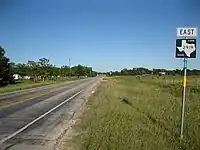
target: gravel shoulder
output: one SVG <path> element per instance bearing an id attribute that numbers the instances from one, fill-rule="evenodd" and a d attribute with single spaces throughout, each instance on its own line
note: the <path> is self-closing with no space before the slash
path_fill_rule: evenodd
<path id="1" fill-rule="evenodd" d="M 64 123 L 59 125 L 63 126 L 64 124 L 65 128 L 58 138 L 57 137 L 56 143 L 53 150 L 66 150 L 66 148 L 65 144 L 66 140 L 70 139 L 78 134 L 74 131 L 72 127 L 79 119 L 79 118 L 82 114 L 86 108 L 85 109 L 86 102 L 87 104 L 88 99 L 91 95 L 95 93 L 95 91 L 97 88 L 101 83 L 103 79 L 102 77 L 101 79 L 100 79 L 89 87 L 82 95 L 82 98 L 80 99 L 84 100 L 79 105 L 75 107 L 75 111 L 72 116 L 70 120 L 65 123 L 63 122 Z"/>

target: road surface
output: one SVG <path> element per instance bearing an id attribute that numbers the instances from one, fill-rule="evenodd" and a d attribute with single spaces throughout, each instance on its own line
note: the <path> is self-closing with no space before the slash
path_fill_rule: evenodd
<path id="1" fill-rule="evenodd" d="M 42 95 L 11 104 L 6 106 L 0 107 L 0 149 L 11 150 L 33 150 L 31 149 L 37 150 L 54 149 L 54 145 L 56 141 L 59 136 L 65 129 L 65 125 L 72 117 L 74 113 L 85 101 L 85 97 L 95 84 L 99 83 L 101 79 L 99 78 L 89 78 L 89 79 L 70 82 L 70 83 L 63 86 L 57 86 L 50 90 L 46 93 Z M 14 97 L 18 97 L 20 92 L 19 93 L 15 93 L 7 95 L 4 95 L 3 100 L 10 100 L 6 98 Z M 33 90 L 39 90 L 37 88 Z M 29 92 L 33 92 L 31 89 Z M 23 94 L 24 91 L 20 93 Z"/>
<path id="2" fill-rule="evenodd" d="M 86 80 L 89 80 L 89 78 L 84 79 L 72 81 L 66 81 L 61 83 L 53 84 L 48 85 L 34 88 L 22 90 L 16 91 L 5 93 L 0 93 L 0 102 L 3 101 L 10 99 L 15 98 L 28 94 L 32 94 L 43 91 L 44 90 L 49 90 L 57 88 L 62 87 L 68 84 L 72 84 L 76 83 L 80 84 L 80 82 L 82 82 Z"/>

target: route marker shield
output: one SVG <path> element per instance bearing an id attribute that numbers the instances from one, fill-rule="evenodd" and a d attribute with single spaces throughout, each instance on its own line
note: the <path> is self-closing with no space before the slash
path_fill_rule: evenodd
<path id="1" fill-rule="evenodd" d="M 196 58 L 196 39 L 176 39 L 176 58 Z"/>

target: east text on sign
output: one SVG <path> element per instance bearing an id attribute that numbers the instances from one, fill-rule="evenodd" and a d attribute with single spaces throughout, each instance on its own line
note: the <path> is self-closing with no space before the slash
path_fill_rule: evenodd
<path id="1" fill-rule="evenodd" d="M 189 37 L 193 37 L 197 36 L 197 28 L 177 28 L 177 36 Z"/>

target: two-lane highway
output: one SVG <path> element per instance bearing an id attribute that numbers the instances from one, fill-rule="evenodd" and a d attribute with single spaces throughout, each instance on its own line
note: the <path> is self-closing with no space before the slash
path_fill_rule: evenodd
<path id="1" fill-rule="evenodd" d="M 29 95 L 32 94 L 46 90 L 50 90 L 55 89 L 66 86 L 66 85 L 73 84 L 77 84 L 75 83 L 80 84 L 82 82 L 89 80 L 90 80 L 90 78 L 86 78 L 86 79 L 77 80 L 73 81 L 66 81 L 61 83 L 53 84 L 48 85 L 34 88 L 28 89 L 17 91 L 15 91 L 7 93 L 1 93 L 0 96 L 0 102 L 9 100 L 15 98 L 21 97 L 26 95 L 29 94 Z"/>
<path id="2" fill-rule="evenodd" d="M 55 141 L 57 137 L 55 135 L 59 134 L 58 130 L 60 130 L 59 125 L 68 120 L 72 117 L 75 110 L 79 108 L 84 101 L 84 98 L 80 95 L 84 96 L 84 92 L 96 83 L 100 81 L 100 78 L 87 78 L 89 79 L 71 82 L 63 86 L 54 88 L 50 90 L 46 93 L 42 95 L 11 104 L 6 106 L 0 107 L 0 143 L 2 149 L 8 148 L 12 150 L 13 149 L 26 149 L 26 145 L 28 147 L 33 146 L 33 149 L 44 149 L 44 141 Z M 48 144 L 47 149 L 51 149 Z M 20 96 L 15 93 L 14 96 Z M 6 96 L 4 100 L 8 100 Z M 41 141 L 43 144 L 41 147 Z M 11 97 L 13 95 L 8 95 Z"/>

